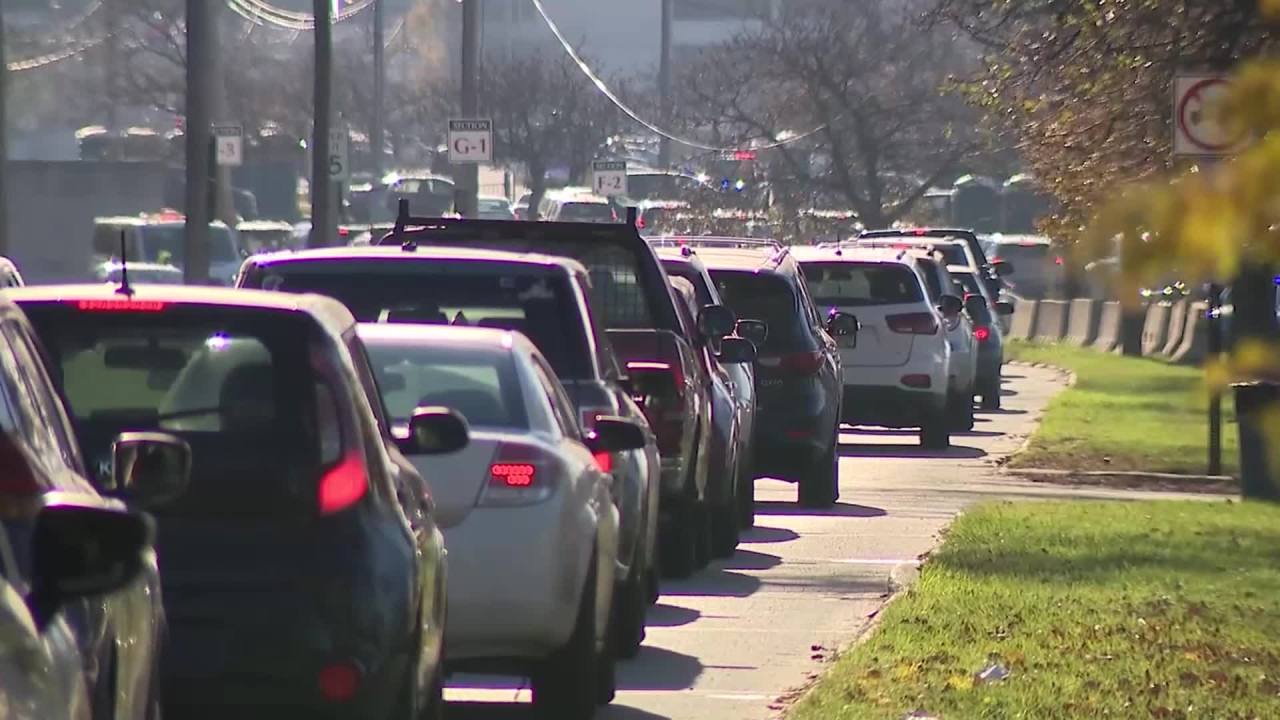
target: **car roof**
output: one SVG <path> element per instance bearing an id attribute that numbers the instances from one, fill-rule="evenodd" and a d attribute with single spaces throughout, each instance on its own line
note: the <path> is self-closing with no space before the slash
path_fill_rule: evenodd
<path id="1" fill-rule="evenodd" d="M 949 236 L 961 238 L 971 237 L 976 238 L 977 234 L 973 229 L 934 227 L 909 227 L 907 228 L 887 228 L 867 230 L 862 233 L 862 237 L 873 236 L 895 236 L 899 235 L 923 237 L 934 237 Z"/>
<path id="2" fill-rule="evenodd" d="M 238 223 L 236 227 L 237 231 L 246 231 L 250 232 L 261 231 L 291 231 L 295 228 L 289 222 L 273 220 L 251 220 Z"/>
<path id="3" fill-rule="evenodd" d="M 359 323 L 357 327 L 361 337 L 367 340 L 377 340 L 409 344 L 452 345 L 478 349 L 490 349 L 497 353 L 509 353 L 516 349 L 525 352 L 537 350 L 533 342 L 521 333 L 509 330 L 482 327 L 402 323 Z"/>
<path id="4" fill-rule="evenodd" d="M 833 262 L 901 264 L 909 266 L 914 264 L 915 257 L 905 250 L 892 248 L 872 247 L 845 244 L 837 247 L 833 245 L 817 246 L 797 246 L 792 248 L 792 254 L 798 262 Z"/>
<path id="5" fill-rule="evenodd" d="M 100 269 L 121 269 L 136 270 L 152 272 L 164 272 L 181 274 L 183 270 L 173 265 L 164 263 L 144 262 L 138 262 L 130 261 L 124 264 L 117 259 L 104 261 L 97 266 Z"/>
<path id="6" fill-rule="evenodd" d="M 256 255 L 246 260 L 262 267 L 283 264 L 313 262 L 352 260 L 373 260 L 400 259 L 406 262 L 440 260 L 458 260 L 562 268 L 571 273 L 586 273 L 585 267 L 579 262 L 571 258 L 542 254 L 452 246 L 416 245 L 411 246 L 385 245 L 350 246 L 299 250 L 286 250 Z"/>
<path id="7" fill-rule="evenodd" d="M 89 284 L 46 285 L 7 289 L 0 293 L 9 300 L 20 303 L 56 303 L 85 300 L 111 302 L 159 302 L 182 305 L 226 307 L 293 313 L 298 312 L 309 314 L 330 332 L 340 335 L 355 324 L 355 319 L 345 305 L 334 299 L 316 294 L 297 294 L 208 286 L 162 285 L 141 284 L 132 287 L 132 296 L 120 295 L 117 283 L 93 283 Z"/>
<path id="8" fill-rule="evenodd" d="M 1048 236 L 1025 234 L 993 234 L 981 237 L 984 242 L 996 244 L 1013 244 L 1030 247 L 1047 247 L 1052 244 L 1052 240 Z"/>

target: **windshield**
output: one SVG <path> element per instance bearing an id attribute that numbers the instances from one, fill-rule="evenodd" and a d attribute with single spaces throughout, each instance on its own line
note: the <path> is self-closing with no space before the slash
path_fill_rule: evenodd
<path id="1" fill-rule="evenodd" d="M 185 259 L 185 229 L 182 225 L 145 226 L 141 229 L 143 261 L 181 266 Z M 234 262 L 239 259 L 234 239 L 229 228 L 219 225 L 209 227 L 210 252 L 209 256 L 211 263 Z"/>
<path id="2" fill-rule="evenodd" d="M 618 218 L 612 207 L 606 204 L 578 202 L 567 202 L 561 206 L 557 220 L 563 222 L 590 222 L 609 223 L 616 222 Z"/>
<path id="3" fill-rule="evenodd" d="M 340 267 L 315 263 L 283 263 L 267 267 L 266 289 L 323 294 L 342 301 L 360 322 L 386 322 L 477 326 L 520 331 L 536 344 L 561 377 L 579 379 L 593 377 L 585 326 L 569 280 L 564 275 L 541 272 L 499 264 L 432 262 L 344 262 Z"/>
<path id="4" fill-rule="evenodd" d="M 861 306 L 893 305 L 915 303 L 923 300 L 923 292 L 916 274 L 907 266 L 887 263 L 865 264 L 843 262 L 839 263 L 803 263 L 803 271 L 814 301 L 820 305 Z"/>
<path id="5" fill-rule="evenodd" d="M 428 345 L 375 338 L 365 341 L 386 406 L 395 426 L 406 427 L 416 407 L 447 407 L 460 411 L 472 427 L 506 429 L 524 429 L 528 427 L 521 391 L 512 356 L 508 353 L 487 349 Z"/>

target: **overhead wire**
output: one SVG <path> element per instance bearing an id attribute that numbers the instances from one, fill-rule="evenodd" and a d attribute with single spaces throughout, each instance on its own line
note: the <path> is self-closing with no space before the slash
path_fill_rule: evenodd
<path id="1" fill-rule="evenodd" d="M 226 0 L 226 5 L 243 18 L 258 25 L 269 25 L 292 31 L 304 31 L 313 30 L 315 26 L 315 14 L 297 12 L 280 8 L 264 0 Z M 350 20 L 372 7 L 377 0 L 357 0 L 332 18 L 335 24 Z"/>
<path id="2" fill-rule="evenodd" d="M 99 45 L 106 40 L 106 36 L 102 36 L 83 41 L 71 47 L 32 58 L 5 63 L 7 68 L 11 72 L 23 72 L 51 65 L 74 58 Z"/>
<path id="3" fill-rule="evenodd" d="M 730 152 L 741 149 L 740 145 L 719 147 L 706 144 L 700 141 L 680 136 L 661 127 L 643 117 L 623 101 L 589 65 L 567 39 L 557 24 L 547 11 L 541 0 L 530 0 L 536 10 L 569 57 L 573 60 L 579 69 L 613 105 L 634 121 L 659 136 L 696 149 L 717 153 Z M 828 128 L 828 124 L 823 124 L 806 132 L 780 139 L 771 132 L 770 143 L 762 146 L 752 146 L 753 150 L 766 150 L 778 148 L 804 140 Z"/>

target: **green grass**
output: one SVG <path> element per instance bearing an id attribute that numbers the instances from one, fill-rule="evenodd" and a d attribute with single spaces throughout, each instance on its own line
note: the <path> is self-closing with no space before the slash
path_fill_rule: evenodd
<path id="1" fill-rule="evenodd" d="M 1011 467 L 1077 470 L 1135 470 L 1157 472 L 1204 474 L 1207 470 L 1207 402 L 1201 369 L 1053 344 L 1012 343 L 1005 349 L 1008 359 L 1052 364 L 1076 372 L 1078 383 L 1052 400 L 1044 419 L 1026 451 L 1012 458 Z M 1238 467 L 1237 433 L 1229 395 L 1224 400 L 1223 464 L 1225 473 L 1234 473 Z"/>
<path id="2" fill-rule="evenodd" d="M 958 519 L 943 546 L 925 565 L 918 583 L 884 612 L 882 624 L 868 640 L 843 655 L 788 715 L 788 720 L 898 719 L 913 711 L 941 718 L 1213 718 L 1217 719 L 1280 718 L 1280 507 L 1261 504 L 1174 502 L 1111 503 L 1105 502 L 988 504 Z M 996 662 L 1012 672 L 1000 683 L 975 682 L 975 674 Z"/>

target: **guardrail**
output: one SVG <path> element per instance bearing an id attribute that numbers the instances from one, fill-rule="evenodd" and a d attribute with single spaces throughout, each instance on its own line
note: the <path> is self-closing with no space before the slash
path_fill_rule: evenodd
<path id="1" fill-rule="evenodd" d="M 1100 301 L 1086 298 L 1067 301 L 1046 301 L 1024 300 L 1018 302 L 1010 326 L 1010 338 L 1047 342 L 1064 342 L 1105 352 L 1118 351 L 1121 345 L 1122 313 L 1120 303 L 1112 301 Z M 1144 356 L 1160 358 L 1181 364 L 1201 364 L 1208 354 L 1208 307 L 1205 303 L 1180 300 L 1175 302 L 1156 302 L 1146 306 L 1142 347 Z"/>

